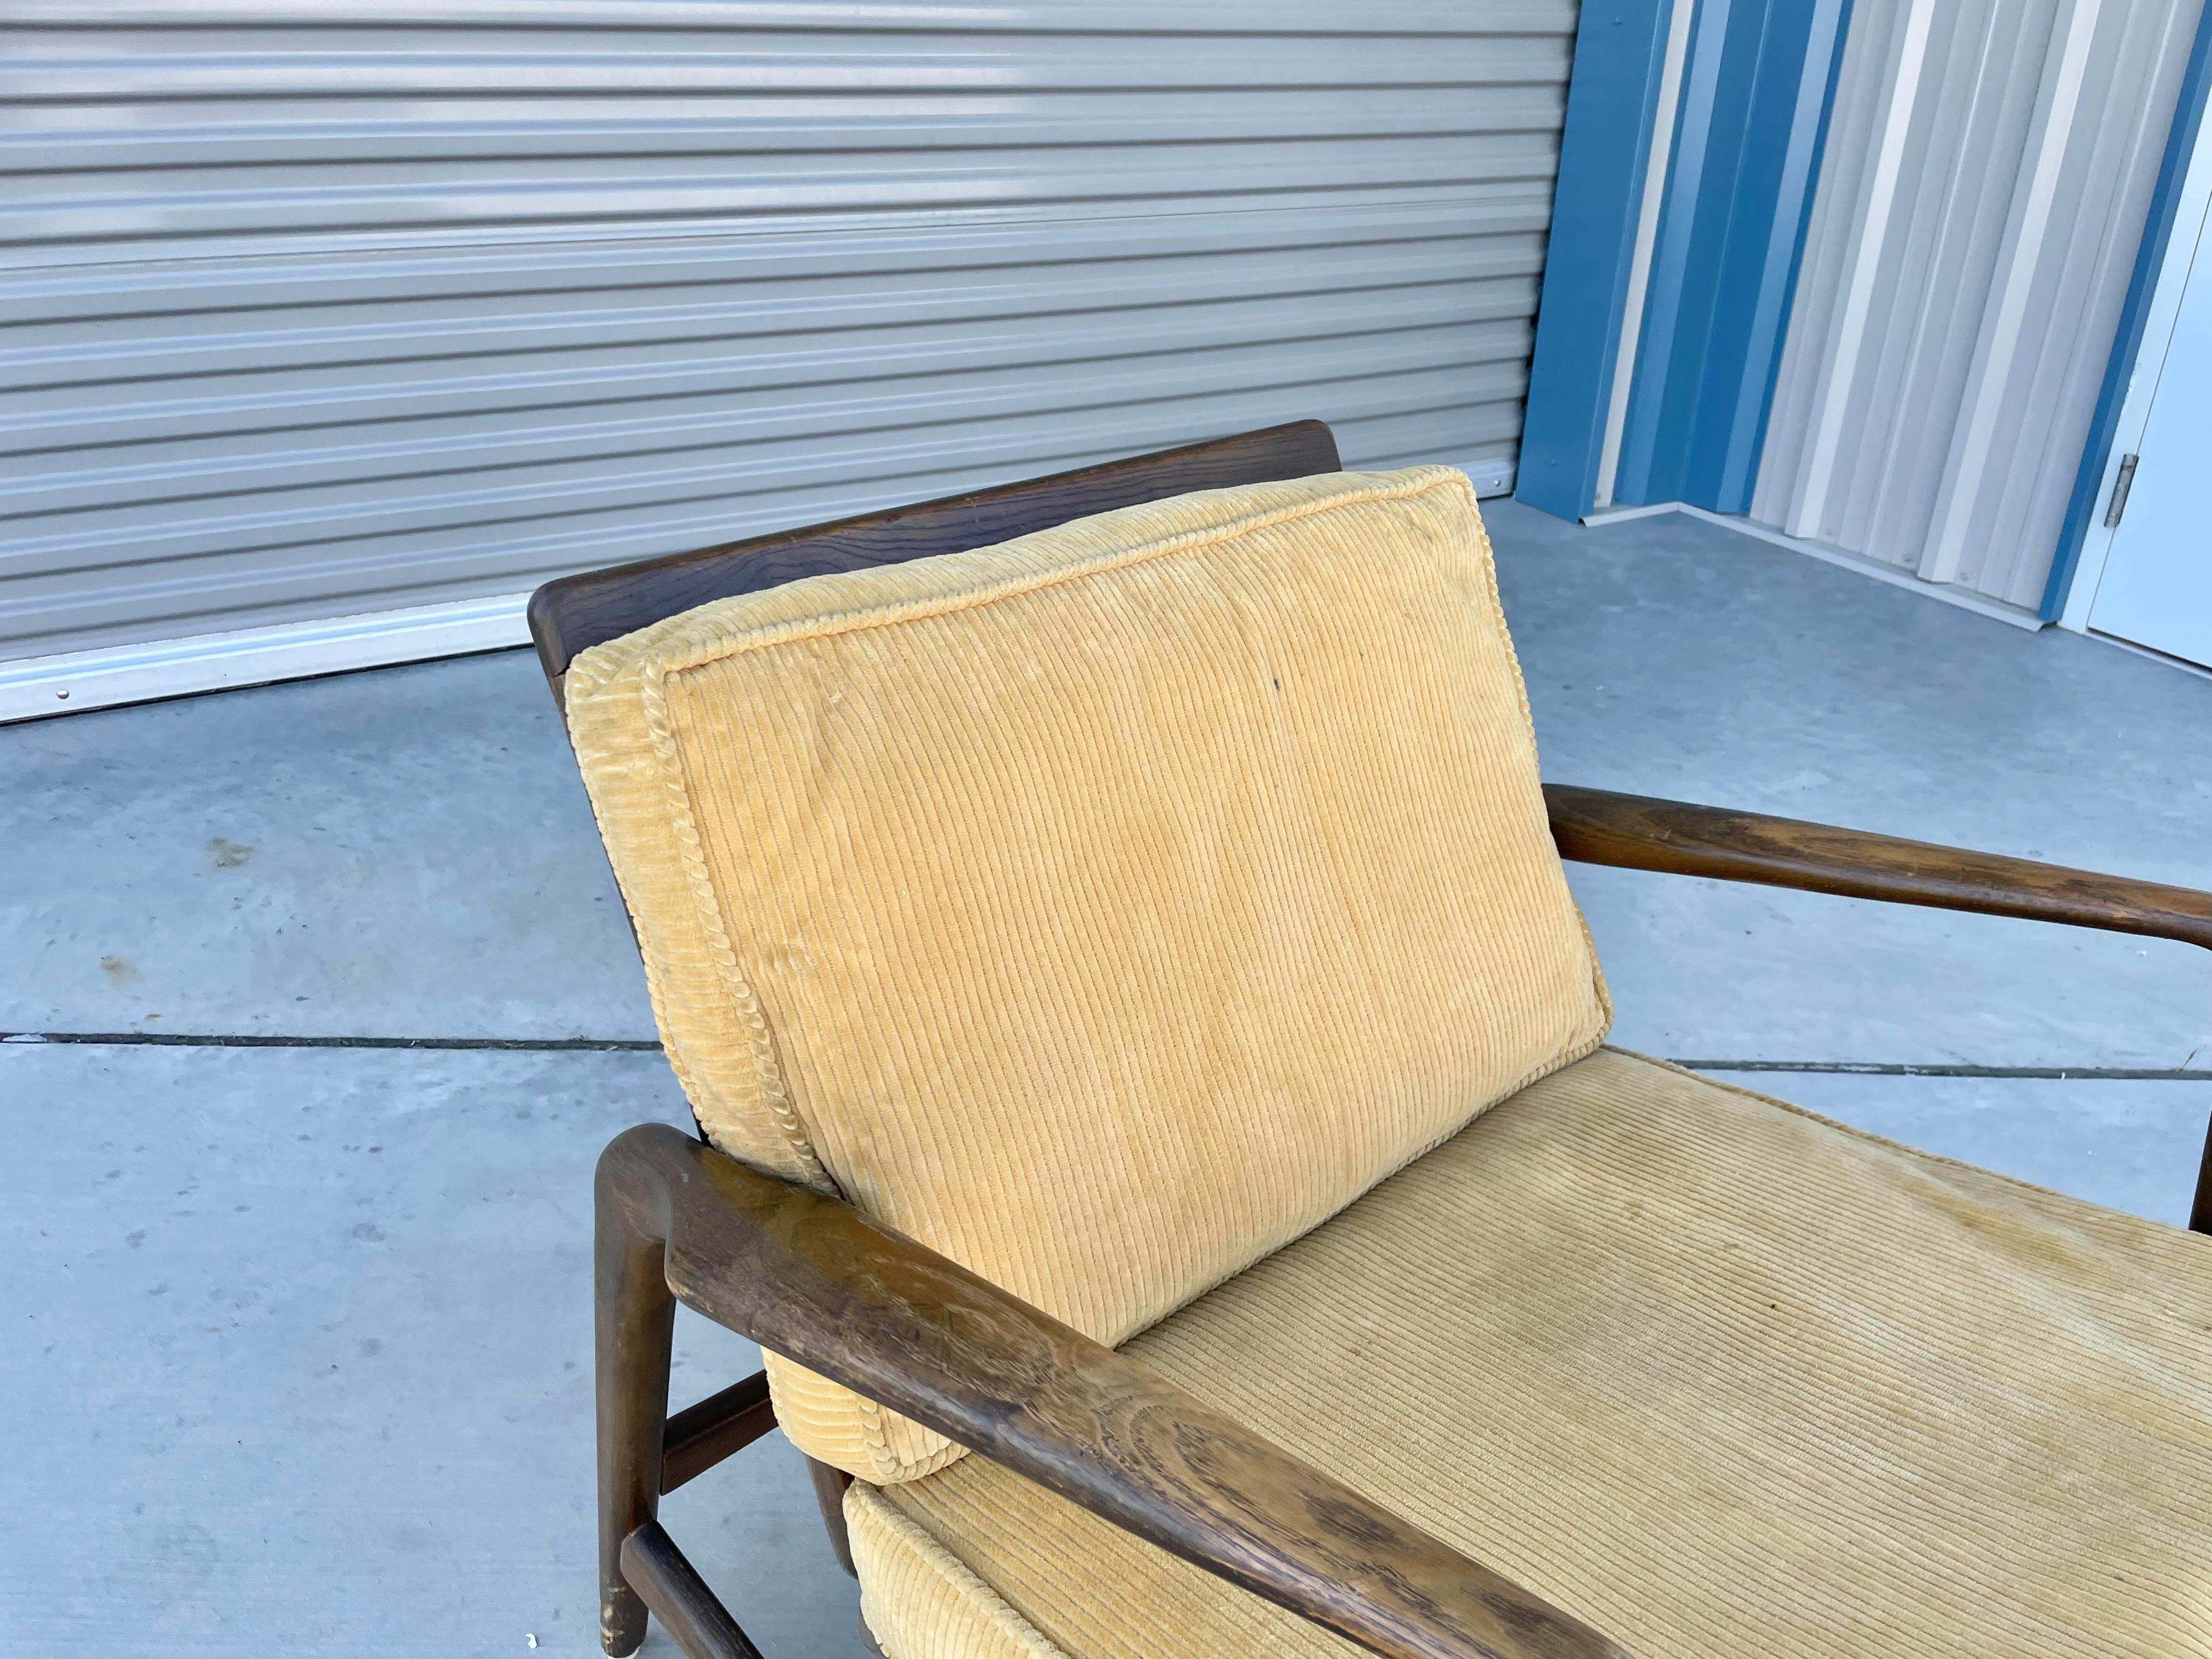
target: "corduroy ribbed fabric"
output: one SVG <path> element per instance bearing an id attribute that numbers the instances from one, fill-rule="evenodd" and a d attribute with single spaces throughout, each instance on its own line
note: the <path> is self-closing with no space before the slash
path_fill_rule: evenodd
<path id="1" fill-rule="evenodd" d="M 1498 1100 L 1595 1045 L 1608 1019 L 1601 981 L 1548 834 L 1525 700 L 1471 487 L 1459 472 L 1435 467 L 1207 491 L 1090 518 L 987 550 L 806 580 L 714 604 L 579 655 L 566 678 L 571 735 L 642 949 L 667 1053 L 714 1144 L 771 1172 L 823 1186 L 1098 1339 L 1118 1342 L 1310 1228 Z M 958 1454 L 946 1441 L 770 1356 L 779 1419 L 808 1453 L 878 1483 L 922 1474 Z"/>
<path id="2" fill-rule="evenodd" d="M 854 1564 L 863 1588 L 863 1618 L 887 1659 L 1067 1659 L 1064 1655 L 921 1527 L 896 1510 L 875 1488 L 857 1480 L 848 1488 L 843 1507 Z"/>
<path id="3" fill-rule="evenodd" d="M 1198 1395 L 1612 1636 L 1643 1659 L 2203 1659 L 2212 1653 L 2212 1243 L 1856 1133 L 1769 1099 L 1608 1048 L 1536 1083 L 1299 1240 L 1125 1346 Z M 1073 1659 L 1339 1659 L 1353 1647 L 1109 1526 L 981 1457 L 883 1493 Z M 865 1588 L 871 1616 L 902 1629 L 899 1581 Z M 982 1642 L 931 1659 L 996 1659 Z"/>

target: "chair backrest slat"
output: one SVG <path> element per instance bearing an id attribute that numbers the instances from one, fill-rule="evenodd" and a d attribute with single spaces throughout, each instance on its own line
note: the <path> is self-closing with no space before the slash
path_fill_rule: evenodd
<path id="1" fill-rule="evenodd" d="M 1335 441 L 1327 424 L 1310 419 L 958 495 L 558 579 L 536 590 L 528 610 L 530 628 L 553 695 L 561 702 L 568 665 L 580 652 L 703 604 L 811 576 L 986 547 L 1079 518 L 1193 491 L 1295 478 L 1340 470 Z"/>

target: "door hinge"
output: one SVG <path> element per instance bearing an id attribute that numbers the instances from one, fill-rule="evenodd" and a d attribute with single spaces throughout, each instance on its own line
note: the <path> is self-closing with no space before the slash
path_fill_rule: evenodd
<path id="1" fill-rule="evenodd" d="M 2122 458 L 2116 477 L 2107 509 L 2103 520 L 2104 528 L 2113 529 L 2119 525 L 2125 510 L 2140 456 L 2130 453 Z"/>

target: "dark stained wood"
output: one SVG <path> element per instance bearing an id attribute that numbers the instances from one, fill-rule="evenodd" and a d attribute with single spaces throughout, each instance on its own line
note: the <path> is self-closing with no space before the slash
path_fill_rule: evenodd
<path id="1" fill-rule="evenodd" d="M 2188 1226 L 2189 1230 L 2205 1235 L 2212 1235 L 2212 1127 L 2209 1127 Z"/>
<path id="2" fill-rule="evenodd" d="M 811 1480 L 836 1558 L 848 1576 L 858 1577 L 843 1509 L 843 1498 L 854 1478 L 846 1472 L 809 1457 L 806 1461 Z"/>
<path id="3" fill-rule="evenodd" d="M 1786 887 L 1848 896 L 2049 921 L 2172 939 L 2212 949 L 2212 893 L 2020 859 L 1751 812 L 1548 783 L 1543 788 L 1555 845 L 1566 860 Z M 2188 1229 L 2212 1236 L 2212 1129 L 2209 1129 Z"/>
<path id="4" fill-rule="evenodd" d="M 571 576 L 544 585 L 532 596 L 528 612 L 531 631 L 557 702 L 569 661 L 585 649 L 711 601 L 823 574 L 853 570 L 986 546 L 1089 515 L 1200 489 L 1291 478 L 1336 471 L 1340 465 L 1333 434 L 1321 421 L 1304 421 L 943 499 Z"/>
<path id="5" fill-rule="evenodd" d="M 1106 1348 L 839 1200 L 763 1175 L 665 1125 L 643 1125 L 617 1137 L 599 1164 L 600 1212 L 640 1239 L 665 1239 L 666 1284 L 687 1305 L 1013 1469 L 1120 1526 L 1369 1649 L 1400 1659 L 1620 1659 L 1623 1650 L 1605 1637 L 1219 1413 L 1133 1359 Z"/>
<path id="6" fill-rule="evenodd" d="M 657 1522 L 647 1522 L 623 1541 L 620 1566 L 689 1659 L 764 1659 L 758 1650 Z"/>
<path id="7" fill-rule="evenodd" d="M 603 1181 L 595 1193 L 595 1352 L 601 1636 L 605 1651 L 617 1659 L 637 1650 L 647 1632 L 648 1606 L 624 1575 L 622 1562 L 624 1542 L 641 1527 L 654 1522 L 660 1493 L 675 1302 L 665 1279 L 663 1253 L 656 1239 L 641 1236 Z"/>
<path id="8" fill-rule="evenodd" d="M 968 494 L 566 578 L 539 588 L 529 606 L 532 633 L 556 704 L 568 664 L 578 652 L 701 604 L 811 576 L 981 547 L 1091 514 L 1187 492 L 1334 471 L 1340 465 L 1333 434 L 1325 423 L 1308 420 Z M 647 1604 L 623 1572 L 624 1545 L 656 1516 L 659 1499 L 773 1425 L 773 1407 L 748 1392 L 763 1380 L 751 1378 L 671 1419 L 665 1409 L 673 1303 L 659 1274 L 659 1248 L 601 1216 L 598 1266 L 599 1512 L 603 1643 L 611 1656 L 631 1653 L 646 1634 Z M 852 1572 L 838 1472 L 814 1466 L 814 1485 L 836 1559 Z"/>
<path id="9" fill-rule="evenodd" d="M 657 1523 L 657 1500 L 773 1426 L 764 1377 L 751 1377 L 671 1418 L 666 1405 L 673 1297 L 1037 1480 L 1105 1518 L 1382 1654 L 1506 1659 L 1589 1659 L 1620 1652 L 1609 1640 L 1207 1408 L 1172 1385 L 833 1200 L 772 1181 L 668 1128 L 652 1125 L 620 1136 L 601 1161 L 599 1195 L 599 1373 L 603 1640 L 609 1654 L 628 1655 L 644 1636 L 648 1607 L 694 1659 L 759 1659 L 755 1648 Z M 1335 471 L 1339 459 L 1328 428 L 1310 422 L 569 579 L 541 588 L 530 607 L 532 629 L 554 696 L 575 653 L 702 603 L 811 576 L 982 546 L 1089 514 L 1187 491 Z M 1789 819 L 1563 786 L 1545 787 L 1553 835 L 1564 858 L 2171 937 L 2212 948 L 2212 895 Z M 810 1470 L 841 1565 L 854 1570 L 841 1509 L 847 1476 L 816 1463 Z M 2212 1138 L 2191 1225 L 2212 1233 Z"/>
<path id="10" fill-rule="evenodd" d="M 773 1430 L 776 1424 L 765 1372 L 757 1372 L 668 1418 L 665 1429 L 660 1491 L 664 1497 Z"/>
<path id="11" fill-rule="evenodd" d="M 1757 813 L 1549 783 L 1543 787 L 1553 836 L 1562 857 L 1572 860 L 1788 887 L 1844 896 L 2056 922 L 2170 939 L 2212 949 L 2212 893 Z"/>

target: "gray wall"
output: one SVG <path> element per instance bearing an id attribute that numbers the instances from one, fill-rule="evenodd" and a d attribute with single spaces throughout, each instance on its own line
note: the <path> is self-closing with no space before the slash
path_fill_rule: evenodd
<path id="1" fill-rule="evenodd" d="M 817 7 L 695 0 L 459 0 L 372 8 L 304 0 L 193 6 L 18 1 L 3 71 L 13 102 L 0 141 L 17 191 L 0 216 L 4 544 L 0 544 L 0 659 L 525 591 L 547 576 L 1309 414 L 1336 422 L 1348 465 L 1455 461 L 1487 492 L 1510 489 L 1575 21 L 1572 0 L 1259 0 Z"/>

